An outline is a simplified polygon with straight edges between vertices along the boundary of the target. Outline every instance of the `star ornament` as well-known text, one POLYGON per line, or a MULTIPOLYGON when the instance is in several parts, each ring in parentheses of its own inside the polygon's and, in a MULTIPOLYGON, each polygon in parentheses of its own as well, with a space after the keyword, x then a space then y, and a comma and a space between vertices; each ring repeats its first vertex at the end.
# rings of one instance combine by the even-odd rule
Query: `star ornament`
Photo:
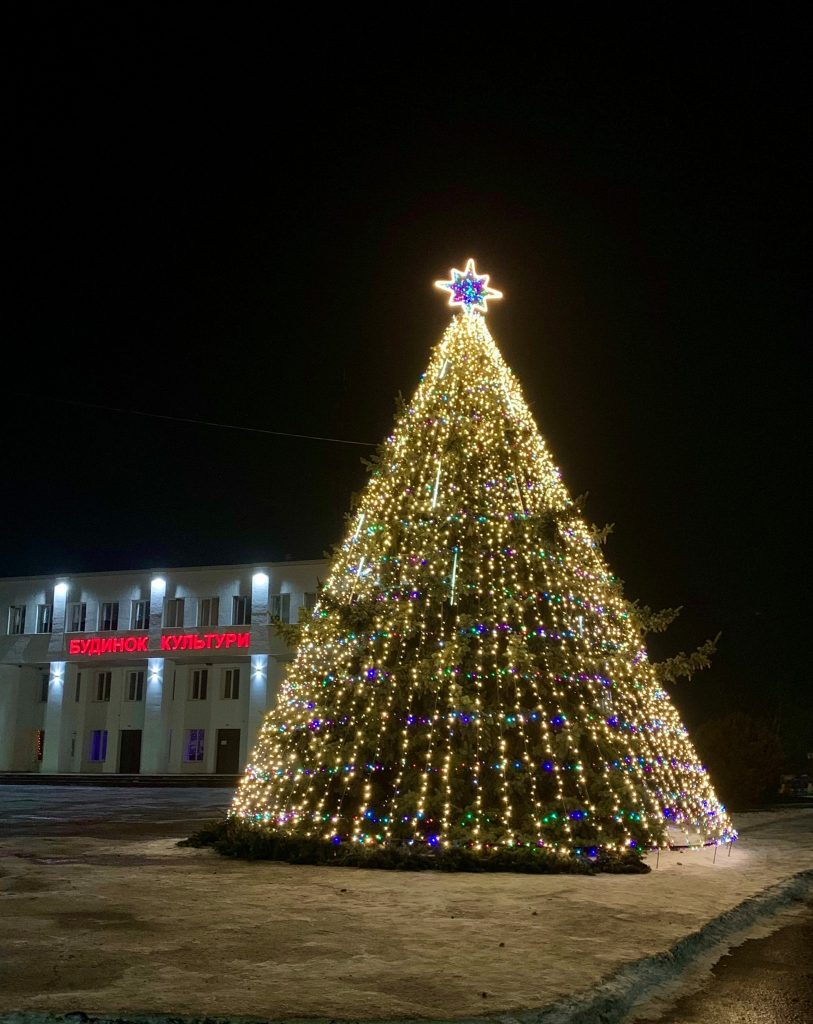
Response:
POLYGON ((469 258, 464 271, 450 269, 451 279, 434 282, 436 287, 450 291, 449 305, 453 307, 462 307, 467 314, 476 311, 487 312, 487 299, 502 299, 502 293, 488 286, 489 275, 477 275, 474 260, 469 258))

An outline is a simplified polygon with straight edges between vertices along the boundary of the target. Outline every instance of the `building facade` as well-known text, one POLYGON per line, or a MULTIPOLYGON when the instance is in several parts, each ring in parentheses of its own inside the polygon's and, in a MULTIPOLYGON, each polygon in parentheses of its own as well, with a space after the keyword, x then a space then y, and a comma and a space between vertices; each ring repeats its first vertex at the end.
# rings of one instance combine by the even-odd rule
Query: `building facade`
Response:
POLYGON ((0 579, 0 675, 0 771, 56 773, 186 774, 238 774, 248 759, 266 710, 275 703, 284 668, 293 655, 274 629, 274 621, 298 622, 300 608, 313 606, 327 562, 308 561, 57 576, 0 579))

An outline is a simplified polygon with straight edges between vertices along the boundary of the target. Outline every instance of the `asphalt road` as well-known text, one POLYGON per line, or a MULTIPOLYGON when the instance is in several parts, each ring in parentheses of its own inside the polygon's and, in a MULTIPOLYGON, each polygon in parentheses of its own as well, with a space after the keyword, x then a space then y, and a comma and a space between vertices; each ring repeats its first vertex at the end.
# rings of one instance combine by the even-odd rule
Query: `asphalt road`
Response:
MULTIPOLYGON (((811 1024, 813 1020, 813 902, 809 902, 797 918, 768 937, 749 940, 733 949, 715 965, 708 980, 701 989, 678 1000, 665 1015, 657 1018, 657 1024, 811 1024)), ((637 1024, 655 1024, 655 1018, 649 1018, 637 1024)))
POLYGON ((0 837, 31 836, 84 836, 94 838, 127 839, 142 837, 183 836, 224 815, 234 794, 230 788, 166 788, 154 787, 135 789, 81 786, 0 785, 0 837))

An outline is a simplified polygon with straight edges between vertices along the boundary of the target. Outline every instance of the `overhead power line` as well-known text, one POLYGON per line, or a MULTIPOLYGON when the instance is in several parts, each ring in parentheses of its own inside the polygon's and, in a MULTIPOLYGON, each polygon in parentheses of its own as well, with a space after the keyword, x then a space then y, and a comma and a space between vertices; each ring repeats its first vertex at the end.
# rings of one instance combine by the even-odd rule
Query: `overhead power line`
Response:
POLYGON ((56 398, 51 400, 79 407, 89 408, 122 414, 191 424, 203 426, 283 437, 304 439, 365 447, 376 447, 375 443, 298 433, 272 430, 263 428, 217 422, 142 411, 108 406, 100 404, 63 398, 56 398))

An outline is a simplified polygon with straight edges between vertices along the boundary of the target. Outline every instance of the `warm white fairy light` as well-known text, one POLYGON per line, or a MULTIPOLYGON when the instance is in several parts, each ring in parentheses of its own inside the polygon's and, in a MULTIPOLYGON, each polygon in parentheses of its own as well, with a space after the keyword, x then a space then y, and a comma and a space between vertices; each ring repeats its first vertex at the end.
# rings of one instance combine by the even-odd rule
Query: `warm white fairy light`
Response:
POLYGON ((456 548, 454 552, 450 588, 450 603, 453 607, 456 603, 456 580, 458 560, 458 556, 459 552, 456 548))
POLYGON ((665 826, 683 831, 688 845, 727 841, 735 835, 676 712, 642 649, 639 633, 591 532, 577 513, 514 378, 477 310, 464 304, 431 356, 428 370, 385 444, 343 544, 334 558, 316 610, 303 626, 298 651, 234 801, 232 813, 250 823, 289 835, 369 845, 410 844, 438 849, 458 845, 485 850, 503 846, 586 852, 661 845, 667 841, 665 826))

